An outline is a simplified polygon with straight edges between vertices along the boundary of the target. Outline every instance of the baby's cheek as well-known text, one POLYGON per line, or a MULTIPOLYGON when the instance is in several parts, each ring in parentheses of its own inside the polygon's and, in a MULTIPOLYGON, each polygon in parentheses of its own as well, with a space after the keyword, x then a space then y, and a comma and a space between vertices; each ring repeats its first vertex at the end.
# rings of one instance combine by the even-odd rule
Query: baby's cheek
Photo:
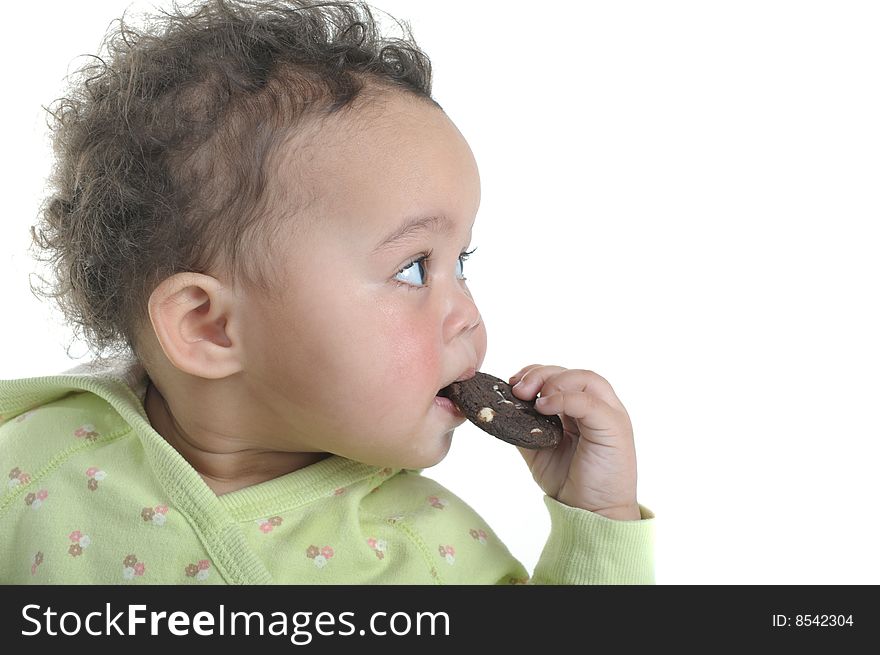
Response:
POLYGON ((410 393, 420 396, 432 391, 436 391, 442 375, 440 368, 440 356, 435 346, 434 341, 423 334, 415 333, 399 334, 397 338, 392 340, 388 365, 388 374, 391 383, 398 381, 405 384, 410 393))

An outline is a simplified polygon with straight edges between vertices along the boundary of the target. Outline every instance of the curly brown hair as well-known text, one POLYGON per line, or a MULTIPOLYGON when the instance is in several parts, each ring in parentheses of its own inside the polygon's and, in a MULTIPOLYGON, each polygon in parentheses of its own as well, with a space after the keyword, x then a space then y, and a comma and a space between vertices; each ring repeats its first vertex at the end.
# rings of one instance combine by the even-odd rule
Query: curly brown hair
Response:
POLYGON ((313 201, 302 178, 278 188, 272 186, 273 157, 326 118, 389 92, 403 92, 443 110, 431 96, 431 60, 417 47, 409 24, 395 19, 405 38, 383 38, 369 5, 363 2, 336 2, 203 0, 148 16, 141 31, 125 23, 125 15, 105 34, 97 60, 74 72, 57 109, 44 108, 55 120, 50 122, 55 159, 37 224, 31 228, 33 257, 50 265, 51 281, 38 276, 47 288, 30 285, 34 295, 55 300, 67 322, 97 356, 134 355, 144 361, 138 334, 149 322, 147 304, 153 289, 166 277, 184 271, 204 273, 272 298, 280 290, 272 247, 279 230, 313 201))

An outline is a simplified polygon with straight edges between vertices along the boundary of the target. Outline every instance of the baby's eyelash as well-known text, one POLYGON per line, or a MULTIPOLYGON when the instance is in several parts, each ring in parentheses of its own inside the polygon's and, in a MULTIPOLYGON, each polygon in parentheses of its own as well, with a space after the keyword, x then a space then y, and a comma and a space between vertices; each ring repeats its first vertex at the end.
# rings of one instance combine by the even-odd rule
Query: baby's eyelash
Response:
MULTIPOLYGON (((418 254, 415 258, 410 261, 397 272, 399 274, 406 270, 410 266, 424 262, 429 261, 433 252, 433 248, 418 254)), ((417 286, 396 280, 395 281, 398 287, 402 286, 411 290, 415 290, 427 288, 427 285, 417 286)), ((475 246, 472 250, 462 252, 458 257, 464 261, 465 261, 478 249, 475 246)), ((467 280, 467 278, 463 276, 462 280, 467 280)))
POLYGON ((470 251, 466 251, 462 253, 461 253, 460 257, 461 257, 466 260, 469 257, 477 250, 477 247, 474 247, 474 249, 470 251))
POLYGON ((411 266, 429 260, 434 250, 430 249, 420 253, 401 268, 396 272, 399 274, 401 273, 411 266))

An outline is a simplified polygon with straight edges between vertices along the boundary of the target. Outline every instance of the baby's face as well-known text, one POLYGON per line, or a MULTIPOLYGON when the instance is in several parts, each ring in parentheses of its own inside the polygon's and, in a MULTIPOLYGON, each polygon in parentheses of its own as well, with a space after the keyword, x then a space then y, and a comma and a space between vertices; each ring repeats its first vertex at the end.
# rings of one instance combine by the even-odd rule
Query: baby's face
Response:
MULTIPOLYGON (((441 111, 411 99, 392 98, 383 113, 349 132, 335 130, 330 122, 304 156, 295 156, 316 201, 305 210, 316 218, 305 234, 294 230, 278 252, 287 253, 281 267, 288 287, 281 304, 253 303, 246 338, 248 380, 253 392, 282 425, 295 426, 299 448, 327 451, 370 464, 422 468, 436 464, 448 453, 453 429, 465 420, 434 402, 439 389, 483 364, 488 338, 478 310, 463 278, 461 255, 470 248, 472 228, 480 201, 480 178, 474 156, 460 132, 441 111), (401 236, 400 229, 410 221, 419 221, 401 236), (430 250, 428 261, 412 263, 430 250), (387 237, 397 234, 399 238, 383 244, 387 237)), ((296 179, 281 164, 280 179, 296 179)))

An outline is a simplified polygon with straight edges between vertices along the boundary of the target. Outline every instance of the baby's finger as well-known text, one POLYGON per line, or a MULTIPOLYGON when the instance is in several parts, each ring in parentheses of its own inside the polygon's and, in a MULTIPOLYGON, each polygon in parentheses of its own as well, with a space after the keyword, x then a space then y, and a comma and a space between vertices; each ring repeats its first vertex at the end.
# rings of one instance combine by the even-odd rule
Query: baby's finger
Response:
POLYGON ((563 367, 557 366, 538 366, 530 369, 524 374, 512 390, 517 397, 524 400, 532 400, 542 388, 548 380, 552 380, 554 376, 568 370, 563 367))
POLYGON ((600 398, 581 391, 562 391, 538 398, 536 404, 536 409, 545 415, 563 415, 576 420, 579 428, 580 436, 598 437, 615 435, 618 431, 617 426, 620 421, 620 417, 617 411, 600 398))
POLYGON ((519 371, 509 378, 508 382, 511 386, 517 384, 528 371, 541 366, 540 364, 531 364, 520 369, 519 371))
POLYGON ((593 371, 580 369, 567 369, 547 380, 540 391, 542 396, 548 396, 561 391, 581 391, 596 396, 612 406, 619 405, 620 402, 608 381, 600 375, 593 371))

